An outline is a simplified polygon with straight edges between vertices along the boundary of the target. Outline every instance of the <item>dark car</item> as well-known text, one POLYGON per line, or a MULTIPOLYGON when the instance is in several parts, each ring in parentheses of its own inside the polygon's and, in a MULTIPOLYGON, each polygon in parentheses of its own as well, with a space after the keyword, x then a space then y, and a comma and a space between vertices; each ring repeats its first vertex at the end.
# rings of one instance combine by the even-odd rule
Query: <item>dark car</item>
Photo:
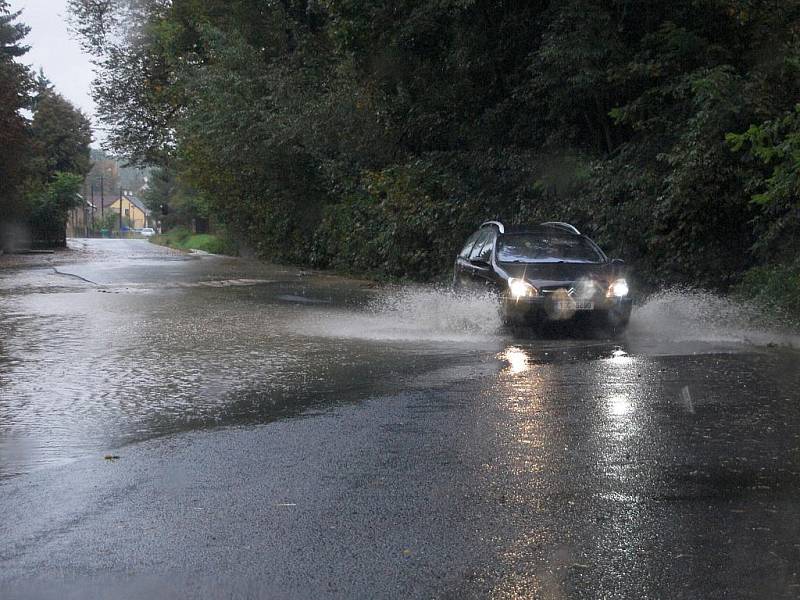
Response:
POLYGON ((504 321, 513 324, 586 319, 596 324, 618 332, 627 325, 631 311, 632 301, 625 275, 623 261, 609 259, 596 243, 568 223, 550 222, 532 226, 505 226, 496 220, 485 223, 468 238, 455 262, 453 286, 458 289, 494 290, 499 294, 504 321))

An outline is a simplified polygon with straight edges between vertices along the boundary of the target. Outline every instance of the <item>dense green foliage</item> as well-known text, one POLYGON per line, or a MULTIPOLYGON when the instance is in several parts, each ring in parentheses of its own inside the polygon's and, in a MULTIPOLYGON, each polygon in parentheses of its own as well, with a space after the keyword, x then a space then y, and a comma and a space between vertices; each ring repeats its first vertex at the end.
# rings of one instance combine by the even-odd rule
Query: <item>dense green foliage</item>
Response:
MULTIPOLYGON (((27 53, 27 48, 20 43, 29 30, 24 25, 15 22, 19 13, 10 13, 6 0, 0 0, 0 207, 4 208, 8 215, 15 218, 23 212, 20 190, 24 181, 24 168, 28 147, 27 124, 20 111, 27 106, 29 93, 32 86, 32 81, 27 70, 15 60, 27 53)), ((0 219, 0 229, 2 229, 2 219, 0 219)))
POLYGON ((31 140, 33 146, 32 167, 35 173, 43 174, 66 172, 84 175, 89 172, 91 166, 89 145, 91 141, 91 127, 87 118, 70 103, 54 90, 47 80, 39 80, 38 89, 32 100, 33 117, 30 128, 31 140))
POLYGON ((57 245, 61 243, 65 232, 64 227, 70 210, 80 205, 81 200, 78 194, 82 185, 83 177, 70 172, 55 172, 50 182, 45 185, 43 190, 31 195, 29 220, 35 225, 37 233, 37 242, 47 245, 57 245))
POLYGON ((446 270, 463 238, 486 217, 524 223, 552 219, 571 221, 592 235, 614 255, 628 259, 649 284, 675 282, 725 287, 740 280, 746 270, 798 251, 798 99, 800 95, 800 0, 445 0, 281 0, 268 3, 251 0, 71 0, 74 25, 98 60, 96 94, 102 118, 111 126, 110 148, 141 163, 161 165, 206 201, 209 211, 263 257, 345 269, 426 278, 446 270))
MULTIPOLYGON (((751 125, 747 131, 738 135, 729 133, 728 140, 735 151, 739 151, 747 144, 751 158, 763 165, 763 169, 755 169, 746 184, 748 190, 753 191, 753 201, 762 206, 767 217, 759 220, 760 234, 754 249, 764 259, 789 263, 800 254, 800 103, 784 114, 759 124, 751 125)), ((800 65, 793 65, 796 77, 800 77, 800 65)))
POLYGON ((163 229, 171 229, 176 227, 197 229, 198 223, 203 224, 207 223, 209 219, 209 209, 208 204, 202 196, 189 186, 183 183, 177 173, 173 170, 161 167, 151 171, 148 186, 143 197, 144 202, 160 222, 163 229))
POLYGON ((6 0, 0 0, 0 250, 24 245, 32 241, 48 244, 63 244, 68 210, 76 206, 83 178, 90 168, 89 151, 91 132, 88 119, 54 90, 42 73, 36 77, 18 61, 29 49, 21 43, 29 29, 17 21, 20 13, 10 13, 6 0), (33 115, 29 120, 22 111, 26 109, 33 115))

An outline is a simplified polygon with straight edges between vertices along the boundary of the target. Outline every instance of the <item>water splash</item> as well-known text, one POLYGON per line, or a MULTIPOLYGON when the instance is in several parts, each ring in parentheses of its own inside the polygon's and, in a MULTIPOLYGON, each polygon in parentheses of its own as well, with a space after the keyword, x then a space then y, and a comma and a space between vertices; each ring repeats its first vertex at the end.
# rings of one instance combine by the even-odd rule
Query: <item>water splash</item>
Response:
MULTIPOLYGON (((377 291, 378 296, 362 310, 332 309, 309 314, 298 324, 299 334, 333 338, 410 342, 453 342, 481 345, 508 337, 509 332, 503 328, 496 296, 490 293, 465 295, 445 288, 409 287, 385 287, 377 291)), ((768 318, 755 306, 708 292, 673 288, 654 294, 634 309, 629 326, 623 339, 642 352, 654 352, 678 350, 686 351, 686 345, 710 346, 782 346, 800 348, 800 333, 788 330, 768 318)))
POLYGON ((313 318, 301 324, 302 333, 313 336, 391 341, 414 341, 474 343, 478 344, 497 339, 502 333, 502 325, 496 296, 492 294, 456 294, 448 289, 413 287, 388 287, 378 290, 378 295, 363 311, 327 311, 315 314, 313 318))
POLYGON ((676 343, 693 342, 717 344, 742 344, 758 346, 769 346, 776 345, 800 348, 800 333, 789 329, 769 318, 757 306, 704 291, 673 288, 659 292, 651 296, 641 305, 634 309, 626 336, 629 341, 672 342, 676 343))

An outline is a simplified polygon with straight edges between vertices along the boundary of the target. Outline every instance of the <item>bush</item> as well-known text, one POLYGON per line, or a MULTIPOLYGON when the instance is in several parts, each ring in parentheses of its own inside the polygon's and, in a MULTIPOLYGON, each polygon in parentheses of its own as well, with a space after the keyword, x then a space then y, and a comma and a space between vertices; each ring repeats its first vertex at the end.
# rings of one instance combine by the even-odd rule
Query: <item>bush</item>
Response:
POLYGON ((184 250, 199 250, 215 254, 221 254, 234 255, 238 254, 236 244, 229 239, 226 235, 198 234, 192 234, 188 229, 182 228, 175 228, 164 234, 150 238, 152 242, 158 244, 173 248, 184 250))
POLYGON ((183 248, 190 249, 199 250, 215 254, 231 254, 230 245, 223 239, 215 235, 207 234, 197 234, 189 237, 183 242, 183 248))
POLYGON ((800 261, 789 265, 768 266, 752 268, 745 275, 742 281, 735 290, 738 295, 754 302, 770 312, 776 313, 788 319, 796 324, 800 324, 800 261))
POLYGON ((31 193, 31 207, 29 221, 35 244, 47 247, 66 245, 66 232, 65 228, 70 210, 81 205, 81 200, 78 195, 82 182, 82 177, 73 173, 63 172, 56 172, 53 176, 52 180, 41 189, 31 193))

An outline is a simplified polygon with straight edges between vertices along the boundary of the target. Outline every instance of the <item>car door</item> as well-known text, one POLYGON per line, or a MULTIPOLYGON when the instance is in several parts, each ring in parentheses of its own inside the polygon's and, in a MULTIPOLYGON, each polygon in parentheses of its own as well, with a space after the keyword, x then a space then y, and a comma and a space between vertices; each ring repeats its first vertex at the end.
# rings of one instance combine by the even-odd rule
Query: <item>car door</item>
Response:
POLYGON ((462 288, 466 288, 470 287, 472 282, 471 277, 471 272, 472 266, 469 261, 469 258, 473 248, 482 231, 478 229, 466 241, 455 261, 453 285, 454 289, 462 288))
POLYGON ((491 258, 497 233, 495 227, 485 227, 481 232, 474 245, 470 253, 469 262, 470 284, 472 288, 479 290, 484 290, 494 283, 494 273, 491 264, 491 258))

